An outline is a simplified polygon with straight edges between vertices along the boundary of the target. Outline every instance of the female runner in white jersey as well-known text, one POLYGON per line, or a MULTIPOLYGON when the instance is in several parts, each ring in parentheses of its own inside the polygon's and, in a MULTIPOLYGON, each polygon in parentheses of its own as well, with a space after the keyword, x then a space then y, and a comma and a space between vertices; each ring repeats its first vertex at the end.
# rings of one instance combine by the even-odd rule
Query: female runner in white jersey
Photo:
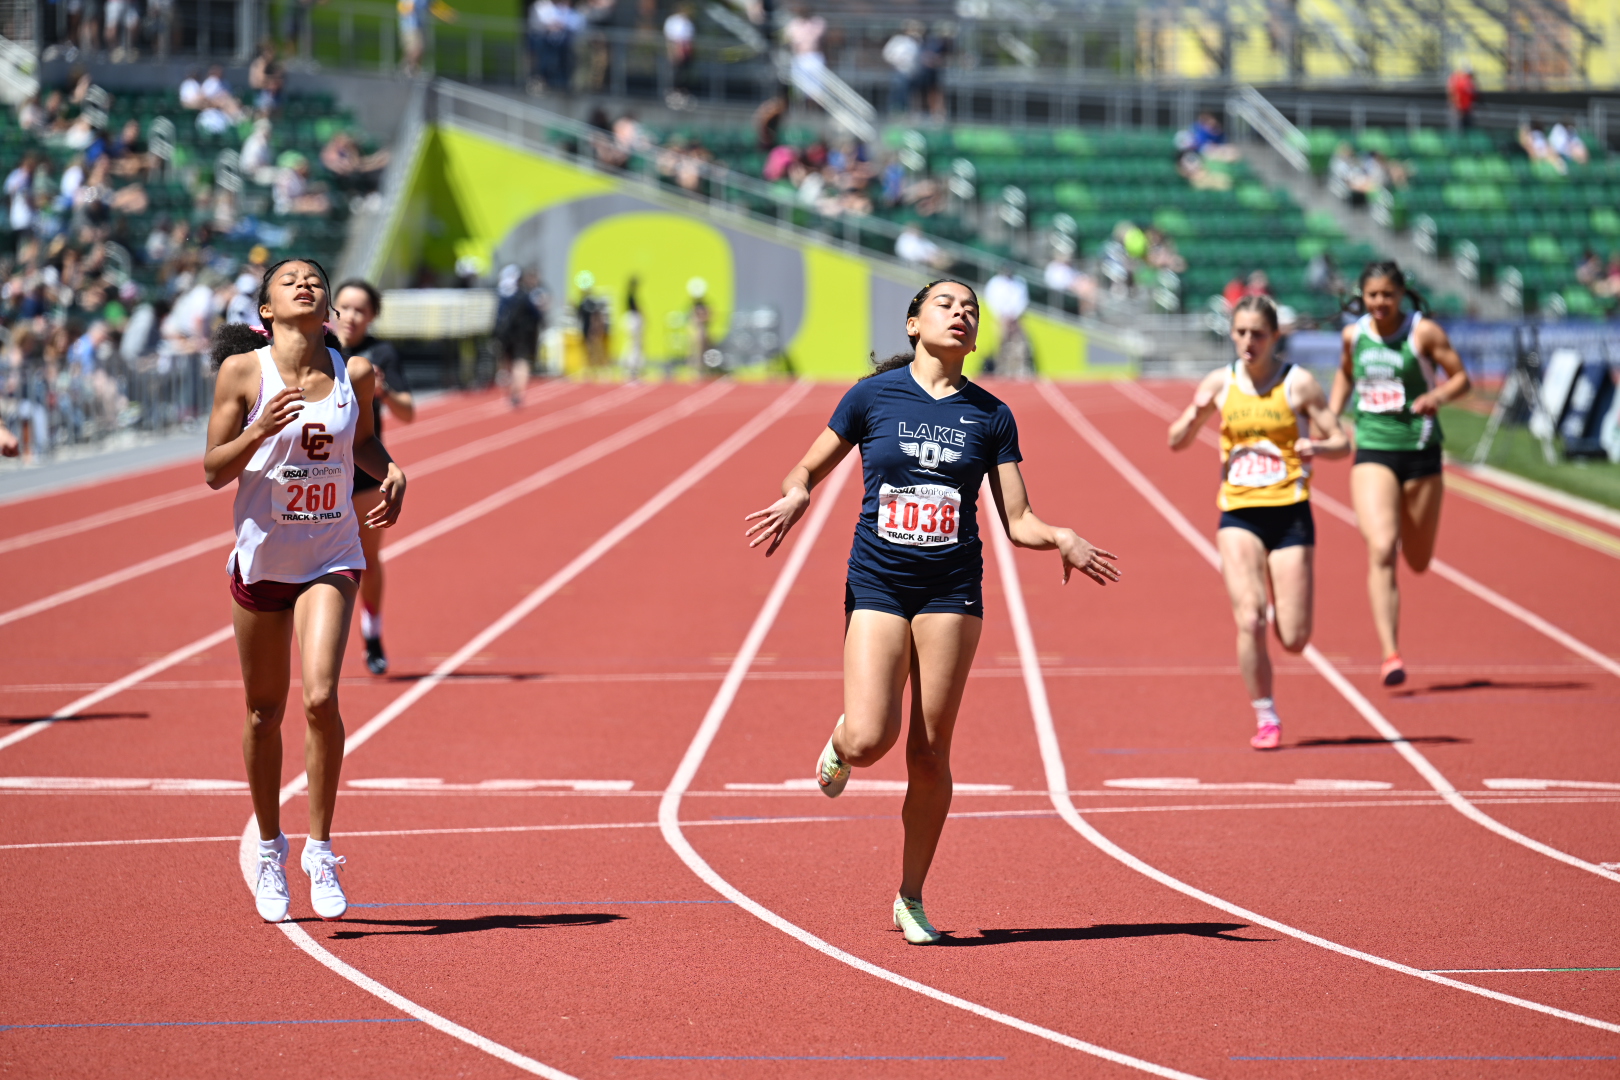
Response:
POLYGON ((850 557, 845 593, 844 712, 817 764, 818 784, 830 798, 841 794, 853 767, 871 767, 891 749, 900 736, 902 696, 911 682, 902 876, 892 911, 893 923, 913 945, 933 944, 942 937, 925 916, 921 892, 952 801, 950 746, 958 711, 982 628, 982 552, 977 523, 979 485, 987 479, 1007 534, 1017 546, 1059 552, 1065 584, 1075 569, 1100 584, 1119 580, 1112 553, 1097 549, 1068 529, 1046 525, 1031 510, 1020 471, 1016 426, 1008 406, 962 376, 964 360, 975 348, 979 317, 977 296, 962 282, 934 281, 911 300, 905 326, 915 354, 893 357, 848 392, 810 450, 782 483, 783 498, 748 517, 751 546, 768 543, 767 556, 778 547, 809 504, 811 492, 856 445, 860 445, 866 491, 850 557))
POLYGON ((204 461, 206 481, 215 490, 238 481, 234 510, 236 541, 228 566, 247 709, 243 750, 260 836, 256 899, 258 913, 269 922, 285 919, 290 902, 284 869, 289 845, 280 828, 281 724, 290 683, 290 644, 296 633, 301 654, 310 822, 301 864, 311 879, 311 905, 322 919, 342 918, 347 906, 329 839, 345 736, 336 693, 360 574, 365 565, 350 489, 355 466, 381 479, 382 500, 365 519, 364 528, 388 528, 398 519, 407 481, 373 433, 371 365, 361 356, 345 362, 328 343, 324 325, 331 299, 325 273, 314 260, 290 259, 272 265, 259 292, 259 315, 269 335, 263 348, 231 354, 220 363, 204 461))

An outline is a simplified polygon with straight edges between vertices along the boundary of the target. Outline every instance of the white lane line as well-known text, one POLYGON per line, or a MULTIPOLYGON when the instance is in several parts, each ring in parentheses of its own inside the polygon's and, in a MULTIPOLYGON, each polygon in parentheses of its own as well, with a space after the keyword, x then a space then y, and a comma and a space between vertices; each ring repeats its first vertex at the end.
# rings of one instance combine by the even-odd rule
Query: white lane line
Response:
MULTIPOLYGON (((1421 799, 1357 802, 1268 803, 1113 807, 1079 807, 1077 812, 1083 814, 1290 810, 1294 809, 1412 807, 1445 808, 1444 802, 1435 796, 1421 799)), ((659 828, 658 821, 641 822, 591 823, 510 826, 452 827, 399 830, 333 831, 332 836, 342 838, 551 832, 659 828)), ((750 816, 684 820, 682 827, 739 826, 853 822, 896 819, 895 814, 846 814, 842 815, 750 816)), ((0 844, 0 851, 64 848, 138 846, 214 842, 240 842, 240 835, 221 836, 19 843, 0 844)), ((950 819, 1056 818, 1056 810, 955 811, 949 814, 950 819)), ((1510 801, 1544 804, 1555 800, 1524 799, 1510 801)), ((1575 801, 1614 802, 1614 798, 1575 801)), ((642 792, 636 794, 661 796, 663 792, 642 792)), ((699 796, 708 793, 688 791, 687 796, 699 796)), ((292 833, 289 838, 299 838, 305 834, 292 833)))
POLYGON ((682 831, 680 815, 681 800, 694 779, 754 659, 782 607, 856 462, 848 457, 829 478, 786 561, 661 800, 658 818, 663 837, 688 868, 711 888, 762 921, 828 957, 894 985, 992 1021, 1104 1060, 1159 1076, 1187 1080, 1191 1075, 1069 1036, 945 992, 866 961, 827 942, 758 903, 722 877, 696 852, 682 831))
MULTIPOLYGON (((216 495, 223 497, 229 492, 210 489, 203 485, 192 485, 185 488, 154 496, 70 521, 0 540, 0 555, 60 539, 216 495)), ((398 445, 420 436, 464 424, 481 418, 488 406, 471 406, 389 434, 389 444, 398 445)), ((536 402, 568 392, 575 384, 567 384, 562 388, 531 398, 536 402)), ((500 404, 501 411, 511 411, 504 399, 500 404)))
MULTIPOLYGON (((780 419, 810 391, 810 383, 797 382, 595 542, 435 669, 431 675, 413 685, 347 739, 343 751, 346 759, 433 688, 546 601, 780 419)), ((411 1016, 420 1019, 452 1037, 533 1074, 557 1080, 574 1080, 568 1075, 468 1029, 408 999, 337 958, 295 922, 283 922, 276 925, 296 945, 327 968, 411 1016)), ((257 831, 255 818, 250 816, 240 837, 239 862, 248 890, 254 889, 257 831)), ((280 800, 283 805, 307 786, 307 774, 301 774, 283 787, 280 800)), ((686 399, 712 401, 726 390, 709 393, 713 386, 686 399)))
POLYGON ((1199 889, 1165 873, 1117 845, 1081 816, 1069 795, 1067 775, 1022 591, 1011 543, 1001 528, 990 526, 1012 628, 1023 663, 1025 686, 1049 789, 1049 798, 1063 820, 1095 847, 1134 870, 1163 885, 1224 912, 1324 949, 1410 976, 1605 1031, 1620 1033, 1620 1025, 1493 991, 1357 950, 1264 916, 1199 889))
MULTIPOLYGON (((1429 565, 1436 574, 1554 641, 1566 649, 1592 662, 1615 676, 1620 677, 1620 662, 1584 642, 1542 617, 1511 600, 1436 556, 1429 565)), ((1155 395, 1133 384, 1118 382, 1113 384, 1119 392, 1148 411, 1164 419, 1173 419, 1180 412, 1155 395)), ((1313 491, 1311 501, 1350 526, 1357 527, 1356 515, 1350 507, 1320 491, 1313 491)), ((1199 434, 1200 441, 1218 448, 1218 441, 1206 426, 1199 434)))
POLYGON ((1456 974, 1538 973, 1571 973, 1620 971, 1620 967, 1567 967, 1563 968, 1519 968, 1513 969, 1505 968, 1483 969, 1427 969, 1433 973, 1456 974))
MULTIPOLYGON (((228 530, 10 610, 0 613, 0 627, 35 615, 221 548, 229 547, 235 540, 234 532, 228 530)), ((627 387, 522 426, 526 431, 524 438, 585 418, 645 392, 645 388, 627 387)), ((532 477, 436 523, 441 532, 457 526, 447 523, 469 514, 478 516, 476 509, 484 503, 503 504, 533 488, 520 490, 523 483, 534 484, 536 478, 532 477)), ((519 440, 502 433, 470 445, 474 453, 485 453, 519 440)), ((396 551, 419 545, 439 534, 430 532, 431 527, 407 535, 392 546, 396 551)), ((462 464, 469 458, 466 450, 429 459, 431 473, 450 464, 453 456, 462 464)), ((701 392, 691 396, 690 401, 703 396, 701 392)))
MULTIPOLYGON (((1615 882, 1620 882, 1620 872, 1561 851, 1506 826, 1475 806, 1414 746, 1398 730, 1313 644, 1303 650, 1304 659, 1399 753, 1416 772, 1458 812, 1493 833, 1547 857, 1615 882)), ((1179 532, 1218 574, 1220 566, 1219 555, 1213 544, 1100 432, 1080 412, 1077 407, 1048 382, 1042 381, 1036 387, 1056 412, 1179 532)))
MULTIPOLYGON (((733 384, 718 381, 679 402, 542 469, 523 480, 419 530, 384 548, 380 555, 386 562, 510 503, 695 412, 727 393, 733 384)), ((32 723, 0 739, 0 751, 39 733, 59 721, 76 715, 83 710, 233 637, 233 628, 228 625, 56 711, 50 717, 32 723)), ((232 534, 226 533, 227 542, 234 542, 232 534)))
POLYGON ((1490 466, 1454 460, 1447 462, 1457 470, 1516 494, 1527 496, 1547 504, 1582 515, 1596 522, 1620 529, 1620 511, 1590 500, 1567 493, 1490 466))

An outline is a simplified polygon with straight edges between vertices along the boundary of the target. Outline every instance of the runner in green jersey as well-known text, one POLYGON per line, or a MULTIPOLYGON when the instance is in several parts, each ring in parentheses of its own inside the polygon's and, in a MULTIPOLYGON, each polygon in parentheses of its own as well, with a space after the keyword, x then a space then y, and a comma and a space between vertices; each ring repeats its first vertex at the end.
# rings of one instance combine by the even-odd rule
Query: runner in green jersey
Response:
POLYGON ((1335 378, 1330 407, 1339 414, 1352 404, 1357 449, 1351 473, 1352 498, 1369 554, 1369 597, 1384 657, 1380 675, 1385 686, 1397 686, 1407 677, 1398 649, 1399 598, 1395 554, 1399 548, 1412 571, 1426 571, 1434 551, 1443 492, 1439 407, 1467 393, 1471 383, 1443 328, 1423 315, 1421 297, 1407 286, 1403 273, 1395 262, 1370 263, 1357 282, 1362 316, 1344 329, 1341 366, 1335 378), (1404 312, 1401 304, 1410 296, 1413 310, 1404 312))

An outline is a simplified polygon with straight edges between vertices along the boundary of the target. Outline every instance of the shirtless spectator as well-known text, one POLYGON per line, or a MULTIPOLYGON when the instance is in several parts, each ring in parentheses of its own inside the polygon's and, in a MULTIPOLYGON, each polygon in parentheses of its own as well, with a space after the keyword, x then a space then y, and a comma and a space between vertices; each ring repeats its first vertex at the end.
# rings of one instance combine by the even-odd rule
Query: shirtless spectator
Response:
POLYGON ((322 165, 330 172, 341 179, 374 182, 376 178, 388 164, 389 154, 386 149, 369 154, 364 153, 351 133, 343 130, 333 134, 321 151, 320 158, 322 165))

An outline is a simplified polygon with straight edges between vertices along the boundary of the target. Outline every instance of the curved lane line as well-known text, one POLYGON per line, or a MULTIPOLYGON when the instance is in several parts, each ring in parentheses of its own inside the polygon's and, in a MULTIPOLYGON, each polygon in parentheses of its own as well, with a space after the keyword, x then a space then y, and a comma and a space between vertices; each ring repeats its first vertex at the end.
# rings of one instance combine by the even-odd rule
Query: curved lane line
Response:
MULTIPOLYGON (((1511 829, 1482 811, 1470 801, 1360 693, 1314 645, 1307 646, 1302 655, 1447 803, 1467 818, 1498 835, 1545 856, 1612 881, 1620 882, 1620 873, 1564 852, 1511 829)), ((1218 573, 1220 564, 1217 550, 1134 464, 1082 415, 1076 406, 1044 380, 1036 387, 1049 404, 1094 450, 1114 467, 1218 573)))
MULTIPOLYGON (((382 549, 381 558, 390 560, 541 488, 700 409, 727 393, 733 384, 718 381, 679 402, 594 443, 508 487, 412 533, 382 549)), ((232 638, 234 629, 228 625, 64 706, 45 719, 35 721, 0 739, 0 751, 22 741, 114 695, 232 638)))
MULTIPOLYGON (((1562 646, 1620 678, 1620 662, 1582 641, 1436 556, 1429 566, 1438 575, 1523 623, 1562 646)), ((1180 413, 1172 406, 1135 384, 1118 382, 1113 385, 1122 394, 1146 410, 1164 419, 1172 419, 1180 413)), ((1354 528, 1358 524, 1354 510, 1322 492, 1313 492, 1311 501, 1354 528)), ((1213 447, 1218 447, 1218 442, 1206 426, 1199 433, 1199 440, 1213 447)))
POLYGON ((687 867, 707 885, 757 918, 824 955, 891 984, 1023 1032, 1108 1061, 1162 1077, 1193 1080, 1189 1074, 1108 1049, 969 1001, 883 968, 843 950, 791 922, 752 899, 714 871, 684 836, 680 819, 681 799, 692 783, 754 659, 762 645, 827 520, 837 495, 853 472, 855 458, 846 458, 827 482, 802 531, 659 804, 658 823, 664 838, 687 867))
POLYGON ((1062 819, 1094 846, 1127 866, 1165 886, 1229 914, 1336 953, 1417 978, 1601 1030, 1620 1034, 1620 1025, 1490 990, 1351 948, 1262 915, 1198 889, 1154 867, 1113 842, 1079 814, 1070 797, 1065 766, 1048 699, 1010 542, 1000 528, 991 528, 997 558, 1048 785, 1050 800, 1062 819))
MULTIPOLYGON (((796 383, 548 579, 366 723, 345 741, 345 759, 440 683, 555 594, 783 416, 808 393, 811 383, 796 383)), ((412 1001, 336 957, 293 921, 275 924, 299 948, 333 972, 398 1009, 471 1046, 533 1074, 553 1080, 575 1080, 570 1075, 504 1046, 412 1001)), ((256 818, 250 816, 240 837, 239 862, 249 892, 254 891, 257 837, 256 818)), ((307 787, 307 773, 302 773, 283 787, 280 798, 282 806, 307 787)), ((707 403, 726 393, 733 384, 716 382, 717 392, 701 391, 688 397, 685 405, 702 398, 707 403)))
MULTIPOLYGON (((105 590, 234 543, 234 532, 228 530, 20 606, 0 613, 0 627, 105 590)), ((418 475, 426 475, 553 429, 590 417, 640 395, 647 388, 643 384, 627 386, 513 429, 478 441, 463 448, 427 459, 415 470, 418 475)), ((426 542, 413 533, 393 546, 426 542)), ((508 497, 513 489, 504 489, 483 502, 508 497)), ((454 525, 445 525, 446 519, 438 524, 451 529, 454 525)), ((469 507, 463 514, 470 513, 475 508, 469 507)))

